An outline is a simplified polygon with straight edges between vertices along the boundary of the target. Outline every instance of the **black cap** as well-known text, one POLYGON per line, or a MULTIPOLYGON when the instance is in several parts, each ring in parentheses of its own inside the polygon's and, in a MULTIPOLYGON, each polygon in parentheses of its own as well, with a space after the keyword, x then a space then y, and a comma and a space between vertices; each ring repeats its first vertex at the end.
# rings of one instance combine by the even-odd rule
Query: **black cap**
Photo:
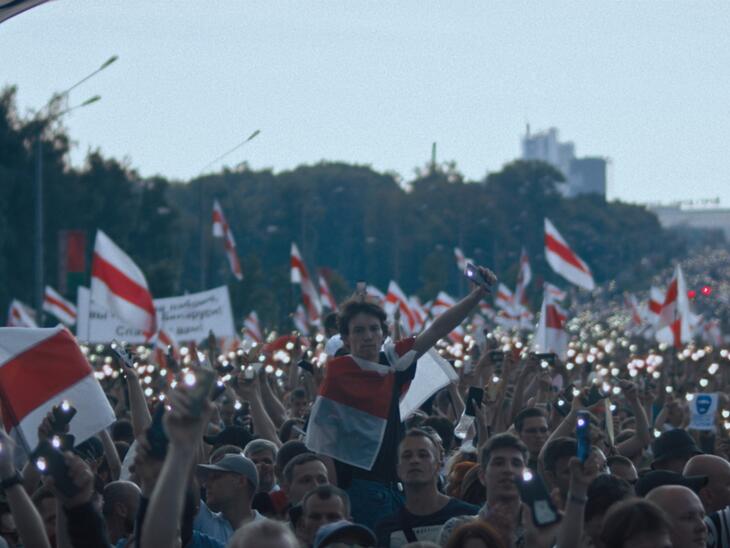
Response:
POLYGON ((702 453, 689 433, 682 429, 675 429, 664 432, 654 441, 653 446, 654 461, 652 463, 652 469, 659 462, 674 458, 691 457, 702 453))
POLYGON ((708 483, 708 476, 684 476, 680 474, 666 470, 655 470, 649 472, 641 477, 637 482, 635 486, 635 491, 637 496, 644 497, 653 489, 664 485, 678 485, 687 487, 696 493, 708 483))
POLYGON ((214 436, 203 436, 203 440, 208 444, 217 447, 224 445, 234 445, 243 449, 255 437, 246 429, 239 426, 229 426, 214 436))

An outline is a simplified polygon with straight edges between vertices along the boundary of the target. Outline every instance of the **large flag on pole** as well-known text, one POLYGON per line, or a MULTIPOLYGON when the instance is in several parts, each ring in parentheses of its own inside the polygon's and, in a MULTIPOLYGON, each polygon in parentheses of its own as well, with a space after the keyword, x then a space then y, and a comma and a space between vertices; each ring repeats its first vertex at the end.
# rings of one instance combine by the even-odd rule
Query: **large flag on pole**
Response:
POLYGON ((91 289, 91 300, 114 313, 127 324, 141 330, 149 340, 156 332, 156 313, 152 297, 144 275, 141 270, 128 255, 117 246, 103 231, 97 230, 92 266, 91 289))
POLYGON ((301 288, 302 299, 306 308, 307 315, 310 323, 314 325, 319 324, 322 311, 322 307, 320 302, 318 293, 309 275, 307 268, 295 243, 292 243, 290 263, 291 267, 291 282, 295 284, 299 284, 301 288))
POLYGON ((532 278, 532 274, 528 255, 525 248, 523 246, 521 253, 515 293, 515 303, 527 309, 527 304, 526 289, 532 278))
POLYGON ((651 286, 647 310, 647 314, 649 321, 652 325, 657 325, 660 321, 665 294, 659 287, 651 286))
POLYGON ((684 277, 680 265, 677 265, 674 276, 667 289, 663 303, 656 335, 657 341, 671 344, 678 348, 692 340, 692 325, 693 317, 691 313, 684 277))
POLYGON ((16 299, 13 299, 10 304, 6 323, 8 327, 37 327, 35 319, 35 312, 27 305, 16 299))
POLYGON ((243 280, 243 274, 237 254, 235 241, 231 230, 226 220, 221 206, 217 199, 213 202, 213 223, 212 227, 213 237, 224 238, 224 246, 232 273, 239 281, 243 280))
POLYGON ((407 329, 409 334, 414 332, 416 325, 416 319, 409 305, 408 300, 405 294, 395 281, 391 280, 388 287, 388 291, 385 298, 385 311, 390 315, 394 314, 395 310, 399 308, 401 315, 401 324, 407 329))
POLYGON ((548 263, 554 271, 572 283, 588 290, 593 290, 595 285, 591 271, 587 264, 571 249, 552 223, 546 217, 544 221, 545 227, 545 249, 546 259, 548 263))
POLYGON ((533 344, 534 350, 541 353, 552 352, 556 354, 561 360, 565 360, 568 344, 568 337, 565 329, 565 325, 567 317, 566 313, 549 292, 545 290, 541 310, 539 323, 533 344))
POLYGON ((76 323, 77 311, 75 306, 64 298, 50 286, 46 286, 43 305, 43 310, 53 315, 67 325, 73 325, 76 323))
POLYGON ((0 396, 4 426, 16 439, 26 451, 32 451, 37 444, 37 431, 40 424, 52 407, 66 400, 78 411, 70 425, 70 434, 74 435, 77 443, 82 442, 114 422, 115 416, 103 391, 95 377, 93 371, 70 332, 60 325, 54 328, 37 329, 17 328, 0 328, 0 396))

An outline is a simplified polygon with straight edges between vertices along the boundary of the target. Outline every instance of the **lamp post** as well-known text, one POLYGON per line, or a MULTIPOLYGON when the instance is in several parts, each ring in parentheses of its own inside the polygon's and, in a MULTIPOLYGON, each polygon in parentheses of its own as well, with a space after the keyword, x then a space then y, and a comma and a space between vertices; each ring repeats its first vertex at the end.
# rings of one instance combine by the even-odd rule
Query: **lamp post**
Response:
MULTIPOLYGON (((34 179, 35 193, 35 232, 34 259, 35 281, 34 302, 36 310, 38 326, 43 326, 44 274, 44 245, 43 234, 44 230, 43 175, 42 131, 45 124, 41 124, 40 119, 44 112, 52 106, 68 96, 71 91, 116 61, 119 58, 115 55, 108 59, 97 69, 74 84, 64 91, 53 95, 49 100, 36 114, 34 121, 38 122, 36 133, 35 152, 35 175, 34 179)), ((98 102, 101 98, 98 94, 77 105, 63 110, 54 114, 49 113, 49 120, 54 120, 72 111, 98 102)))

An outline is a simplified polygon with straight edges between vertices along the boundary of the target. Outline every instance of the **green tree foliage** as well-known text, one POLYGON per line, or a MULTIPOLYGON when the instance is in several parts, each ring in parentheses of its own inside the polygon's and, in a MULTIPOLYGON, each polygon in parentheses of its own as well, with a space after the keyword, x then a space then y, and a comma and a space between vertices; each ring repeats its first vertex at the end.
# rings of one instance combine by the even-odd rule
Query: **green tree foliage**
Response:
POLYGON ((69 140, 63 128, 45 121, 21 120, 14 105, 15 90, 4 90, 0 98, 0 276, 5 282, 0 288, 0 306, 5 307, 12 297, 32 302, 33 258, 33 140, 39 130, 43 136, 46 203, 46 279, 55 286, 60 229, 82 229, 87 232, 89 257, 96 228, 104 229, 143 269, 155 296, 162 297, 200 290, 201 237, 203 241, 206 288, 228 283, 238 324, 254 308, 268 327, 291 328, 289 315, 301 298, 289 281, 290 242, 296 242, 314 277, 323 268, 338 300, 348 296, 359 279, 385 289, 392 278, 409 294, 416 294, 425 302, 442 289, 456 296, 464 292, 466 285, 456 266, 452 249, 457 246, 477 262, 491 266, 506 284, 514 286, 521 247, 527 248, 535 278, 530 296, 538 306, 538 283, 544 279, 566 286, 545 264, 543 246, 543 218, 549 217, 577 253, 591 266, 598 283, 616 279, 621 289, 645 288, 654 273, 684 252, 685 241, 661 228, 655 216, 639 206, 606 201, 595 195, 565 200, 558 191, 564 180, 560 173, 545 163, 514 161, 480 181, 466 182, 454 162, 418 169, 415 179, 403 185, 393 173, 378 173, 367 166, 323 162, 278 173, 269 170, 253 171, 245 164, 184 182, 169 182, 160 176, 142 181, 130 166, 92 151, 82 169, 70 169, 65 161, 69 140), (212 200, 219 200, 235 237, 245 277, 240 283, 231 276, 222 241, 211 236, 212 200))

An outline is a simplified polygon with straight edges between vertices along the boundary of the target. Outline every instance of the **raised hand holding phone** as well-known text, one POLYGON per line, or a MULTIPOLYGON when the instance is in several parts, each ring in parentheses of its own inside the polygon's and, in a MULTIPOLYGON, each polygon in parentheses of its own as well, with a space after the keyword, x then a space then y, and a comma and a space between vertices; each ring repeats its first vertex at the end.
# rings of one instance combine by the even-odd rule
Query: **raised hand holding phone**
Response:
POLYGON ((479 267, 471 263, 467 263, 464 272, 465 277, 480 287, 488 293, 491 293, 492 284, 496 283, 497 279, 496 275, 490 270, 483 267, 479 267))

